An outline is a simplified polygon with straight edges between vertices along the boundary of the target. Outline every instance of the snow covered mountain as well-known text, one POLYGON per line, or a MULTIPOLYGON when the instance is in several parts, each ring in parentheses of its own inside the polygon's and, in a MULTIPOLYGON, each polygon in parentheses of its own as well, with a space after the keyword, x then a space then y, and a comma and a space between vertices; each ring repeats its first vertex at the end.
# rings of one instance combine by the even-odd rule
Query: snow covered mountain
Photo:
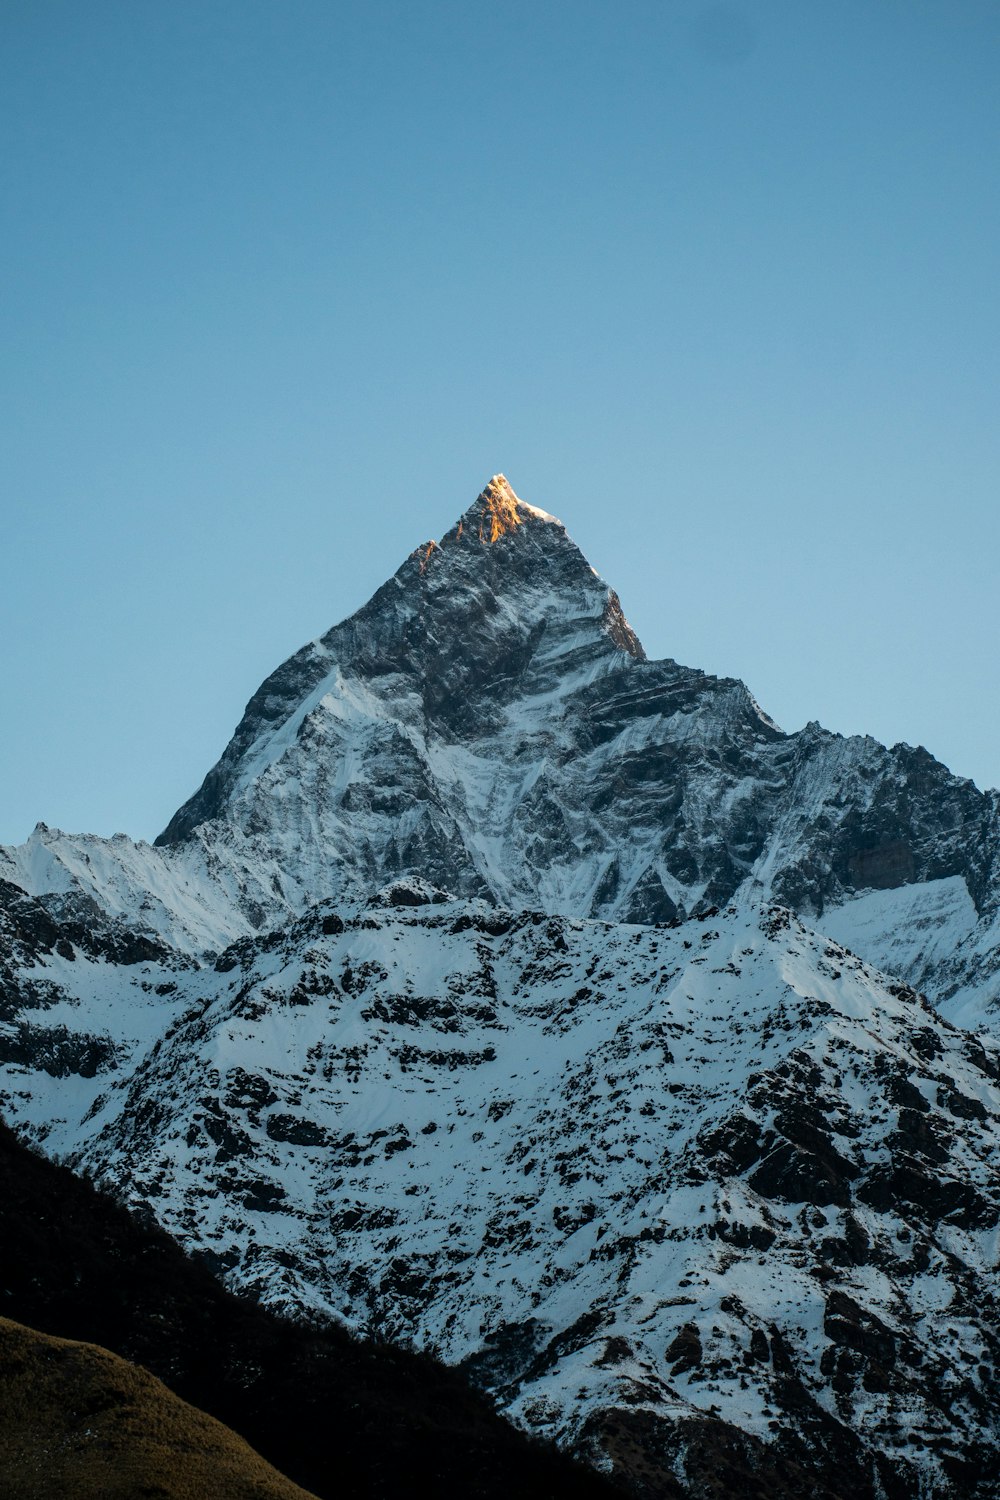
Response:
POLYGON ((221 760, 153 846, 37 830, 25 846, 0 852, 0 1098, 10 1122, 46 1150, 92 1172, 205 1256, 220 1274, 282 1308, 336 1316, 460 1361, 514 1415, 627 1477, 637 1493, 709 1495, 717 1472, 769 1495, 989 1496, 999 1431, 1000 1062, 994 1041, 1000 946, 999 798, 953 776, 925 751, 807 729, 784 735, 740 683, 644 656, 615 596, 552 517, 521 502, 498 475, 440 543, 421 546, 362 610, 289 660, 258 689, 221 760))
POLYGON ((44 934, 2 1072, 3 1109, 26 1135, 120 1191, 228 1278, 280 1309, 333 1315, 386 1338, 416 1342, 462 1364, 517 1418, 658 1495, 681 1479, 699 1496, 720 1453, 772 1495, 815 1494, 990 1496, 999 1427, 1000 1057, 995 1046, 952 1028, 916 994, 805 927, 784 908, 735 907, 667 928, 614 925, 454 900, 409 880, 360 905, 321 904, 284 930, 235 944, 209 968, 171 968, 160 959, 109 967, 52 930, 44 934))
POLYGON ((519 500, 498 475, 443 540, 419 547, 364 608, 295 655, 261 684, 223 756, 152 847, 58 834, 40 825, 25 847, 0 851, 0 875, 67 912, 104 917, 196 954, 297 916, 316 900, 372 893, 400 875, 419 875, 455 894, 579 916, 643 923, 666 920, 742 895, 783 902, 824 926, 833 907, 844 940, 948 1005, 950 1015, 980 1019, 1000 994, 1000 798, 952 775, 925 751, 832 734, 813 725, 787 736, 765 715, 743 684, 664 661, 649 661, 625 620, 617 597, 593 570, 558 521, 519 500))

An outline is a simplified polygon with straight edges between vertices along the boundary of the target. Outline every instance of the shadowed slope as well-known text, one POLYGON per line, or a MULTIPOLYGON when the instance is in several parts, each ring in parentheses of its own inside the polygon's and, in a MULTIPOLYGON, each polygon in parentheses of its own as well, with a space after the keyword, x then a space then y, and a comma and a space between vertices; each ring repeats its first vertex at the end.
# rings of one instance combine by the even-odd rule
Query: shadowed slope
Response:
POLYGON ((23 1148, 6 1127, 0 1126, 0 1306, 6 1315, 58 1336, 96 1343, 145 1366, 181 1396, 246 1437, 269 1462, 324 1500, 411 1495, 420 1490, 443 1496, 587 1500, 616 1493, 605 1481, 511 1427, 453 1371, 404 1350, 361 1345, 340 1329, 299 1327, 225 1293, 206 1269, 189 1260, 165 1234, 142 1226, 88 1183, 23 1148))

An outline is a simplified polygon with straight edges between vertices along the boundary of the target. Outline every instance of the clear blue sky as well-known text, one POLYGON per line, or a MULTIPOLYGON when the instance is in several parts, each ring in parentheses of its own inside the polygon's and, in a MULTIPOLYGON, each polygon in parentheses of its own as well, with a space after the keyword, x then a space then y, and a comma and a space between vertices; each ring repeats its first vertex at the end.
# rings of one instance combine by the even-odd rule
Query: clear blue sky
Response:
POLYGON ((0 840, 21 841, 38 818, 68 829, 153 837, 220 753, 252 690, 288 653, 361 604, 417 543, 442 533, 498 469, 525 498, 559 515, 614 587, 648 651, 742 678, 785 729, 815 717, 831 728, 922 744, 980 785, 1000 785, 997 625, 1000 312, 1000 6, 993 0, 492 1, 410 0, 7 0, 0 10, 0 490, 4 508, 0 566, 0 840))

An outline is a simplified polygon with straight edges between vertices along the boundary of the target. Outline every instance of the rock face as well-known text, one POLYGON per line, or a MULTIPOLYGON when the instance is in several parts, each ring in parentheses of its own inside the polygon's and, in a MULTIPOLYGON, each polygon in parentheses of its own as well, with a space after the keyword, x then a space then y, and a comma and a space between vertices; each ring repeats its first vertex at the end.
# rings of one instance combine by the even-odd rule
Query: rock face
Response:
POLYGON ((26 847, 0 853, 0 875, 47 900, 56 891, 159 941, 197 954, 299 915, 316 899, 354 897, 407 874, 428 879, 457 895, 573 915, 642 923, 668 920, 741 895, 781 901, 823 925, 830 911, 864 900, 851 931, 865 955, 895 968, 964 1018, 990 1008, 998 993, 999 797, 952 775, 924 750, 832 735, 815 725, 783 735, 740 683, 644 656, 613 591, 597 576, 558 521, 520 501, 498 475, 443 540, 419 547, 361 611, 297 653, 261 685, 218 764, 152 847, 66 836, 40 828, 26 847), (951 900, 948 948, 929 959, 906 895, 880 936, 871 929, 870 894, 928 887, 951 900), (901 928, 913 939, 906 954, 898 950, 901 928))
POLYGON ((952 775, 925 751, 806 729, 784 735, 740 683, 644 656, 614 596, 553 518, 522 503, 498 475, 441 543, 422 546, 360 612, 299 652, 261 686, 219 763, 154 846, 37 831, 24 847, 1 853, 0 1079, 4 1108, 22 1132, 114 1185, 232 1281, 282 1308, 336 1317, 460 1361, 513 1415, 628 1478, 636 1494, 711 1495, 719 1473, 771 1495, 988 1497, 997 1435, 998 1059, 991 1039, 1000 949, 998 797, 952 775))
MULTIPOLYGON (((626 927, 446 899, 426 884, 407 882, 353 907, 321 905, 284 930, 235 944, 208 970, 139 967, 130 978, 134 1001, 163 1005, 158 1034, 118 1023, 116 1053, 77 1071, 13 1058, 3 1068, 3 1107, 22 1131, 123 1194, 235 1285, 286 1311, 334 1316, 384 1339, 420 1344, 463 1366, 516 1420, 628 1479, 637 1493, 708 1495, 717 1466, 771 1494, 991 1496, 1000 1425, 997 1230, 1000 1225, 1000 1059, 996 1048, 950 1026, 916 994, 805 927, 786 908, 733 907, 668 927, 626 927)), ((56 985, 73 967, 56 942, 45 964, 56 985)))
POLYGON ((796 735, 782 735, 741 683, 645 657, 614 594, 593 571, 559 522, 517 500, 503 476, 497 476, 442 542, 419 548, 362 611, 286 662, 258 689, 222 759, 156 842, 173 846, 215 819, 311 868, 314 848, 336 859, 344 889, 371 889, 400 874, 421 874, 457 893, 642 923, 728 899, 748 880, 786 904, 818 914, 851 893, 957 876, 964 878, 978 910, 997 908, 996 802, 949 773, 925 751, 832 735, 813 725, 796 735))

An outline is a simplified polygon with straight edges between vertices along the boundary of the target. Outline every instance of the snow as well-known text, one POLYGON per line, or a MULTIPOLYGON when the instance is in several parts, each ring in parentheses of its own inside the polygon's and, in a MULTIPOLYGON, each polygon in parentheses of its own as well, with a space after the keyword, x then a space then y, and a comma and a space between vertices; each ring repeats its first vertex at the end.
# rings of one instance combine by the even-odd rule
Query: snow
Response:
MULTIPOLYGON (((947 1170, 987 1194, 997 1189, 989 1154, 1000 1144, 1000 1091, 966 1054, 964 1035, 935 1022, 919 1001, 782 910, 734 906, 709 919, 656 929, 528 914, 442 898, 424 883, 407 882, 339 912, 342 931, 319 910, 278 936, 241 945, 220 969, 169 971, 172 993, 159 998, 149 965, 130 975, 54 960, 48 967, 68 994, 50 1014, 72 1028, 121 1040, 116 1068, 90 1080, 51 1077, 8 1063, 2 1070, 5 1110, 26 1130, 151 1208, 187 1244, 237 1257, 231 1280, 290 1310, 332 1313, 354 1326, 431 1345, 456 1362, 482 1351, 487 1334, 532 1317, 543 1345, 594 1312, 598 1322, 509 1397, 512 1414, 570 1441, 590 1414, 614 1405, 624 1388, 655 1390, 657 1412, 717 1412, 768 1441, 780 1403, 769 1364, 743 1360, 753 1329, 780 1328, 807 1388, 842 1421, 821 1368, 829 1285, 812 1274, 824 1238, 844 1235, 843 1208, 770 1198, 717 1155, 713 1133, 742 1118, 780 1136, 783 1080, 817 1071, 806 1096, 833 1100, 837 1149, 863 1177, 888 1160, 885 1143, 895 1108, 883 1102, 884 1065, 902 1069, 933 1101, 942 1076, 989 1111, 952 1142, 947 1170), (685 1324, 699 1328, 703 1363, 673 1374, 665 1352, 685 1324), (926 1063, 910 1040, 933 1023, 940 1051, 926 1063), (765 1255, 743 1238, 755 1226, 775 1238, 765 1255), (626 1339, 629 1353, 608 1357, 610 1338, 626 1339)), ((996 1280, 997 1232, 941 1225, 931 1265, 917 1270, 910 1250, 921 1225, 903 1205, 877 1212, 855 1198, 851 1210, 881 1250, 879 1264, 836 1265, 833 1283, 903 1336, 900 1306, 923 1318, 921 1337, 935 1360, 952 1359, 953 1324, 934 1320, 954 1295, 952 1255, 985 1290, 996 1280)), ((858 1388, 852 1420, 877 1443, 892 1402, 858 1388)), ((916 1393, 913 1424, 933 1420, 916 1393)))
POLYGON ((563 523, 559 519, 544 510, 530 504, 522 499, 518 498, 517 503, 519 508, 525 511, 534 518, 540 521, 557 525, 562 527, 563 523))
POLYGON ((2 854, 7 876, 33 895, 84 895, 106 914, 190 954, 213 953, 239 937, 296 918, 313 902, 372 891, 406 869, 469 898, 486 891, 497 901, 575 916, 633 917, 651 879, 675 907, 690 912, 718 886, 719 850, 741 849, 763 828, 759 848, 724 867, 748 900, 793 899, 823 929, 882 968, 926 990, 954 1021, 990 1028, 1000 1025, 1000 925, 994 908, 977 913, 962 875, 913 882, 893 890, 855 893, 822 874, 840 822, 870 818, 902 782, 896 755, 869 739, 842 739, 811 725, 798 736, 783 737, 742 684, 710 678, 671 663, 645 663, 618 649, 604 628, 609 592, 560 527, 533 532, 530 570, 516 563, 524 527, 512 534, 510 574, 491 575, 489 613, 476 613, 484 549, 440 548, 425 575, 400 570, 395 589, 307 648, 309 688, 284 694, 278 672, 270 698, 288 711, 250 726, 219 814, 167 849, 38 829, 24 846, 2 854), (424 684, 408 644, 415 621, 430 639, 456 643, 432 668, 438 674, 467 652, 498 665, 496 691, 471 702, 460 678, 456 694, 469 717, 429 718, 424 684), (812 868, 834 888, 821 897, 788 884, 812 868))
POLYGON ((892 889, 866 892, 823 914, 822 927, 827 934, 890 974, 924 973, 948 958, 975 930, 979 918, 962 876, 955 876, 892 889))
MULTIPOLYGON (((531 1349, 496 1384, 516 1418, 571 1443, 589 1417, 624 1401, 679 1418, 712 1411, 765 1440, 790 1423, 772 1361, 747 1352, 779 1329, 806 1391, 874 1448, 903 1446, 951 1421, 928 1388, 880 1390, 861 1381, 836 1399, 829 1379, 831 1287, 906 1340, 917 1335, 930 1367, 953 1379, 957 1345, 982 1355, 993 1335, 977 1311, 999 1293, 997 1056, 988 1032, 1000 1026, 1000 927, 987 802, 929 761, 908 781, 908 751, 820 730, 784 737, 742 684, 635 657, 608 634, 610 592, 551 516, 521 502, 498 475, 499 498, 550 527, 509 526, 499 547, 450 546, 406 564, 379 600, 311 645, 217 769, 226 786, 217 809, 167 848, 38 828, 21 848, 0 850, 0 869, 57 920, 81 913, 95 934, 144 933, 168 945, 163 961, 116 967, 99 958, 39 950, 16 974, 37 998, 1 1027, 3 1108, 25 1133, 143 1203, 188 1245, 234 1257, 233 1282, 280 1306, 433 1346, 454 1361, 484 1356, 490 1336, 520 1326, 531 1349), (19 1061, 21 1030, 65 1028, 69 1039, 106 1049, 93 1078, 19 1061), (635 901, 659 881, 666 915, 710 901, 722 912, 670 926, 634 925, 635 901), (925 1206, 883 1189, 901 1163, 956 1209, 928 1223, 925 1206), (845 1182, 808 1193, 812 1130, 845 1182), (666 1352, 689 1324, 699 1331, 702 1362, 684 1371, 666 1352), (767 1177, 784 1150, 797 1197, 767 1177), (835 1252, 852 1234, 865 1239, 865 1255, 835 1252), (904 884, 855 889, 867 877, 904 884)), ((961 1411, 988 1445, 998 1436, 984 1416, 961 1411)))

